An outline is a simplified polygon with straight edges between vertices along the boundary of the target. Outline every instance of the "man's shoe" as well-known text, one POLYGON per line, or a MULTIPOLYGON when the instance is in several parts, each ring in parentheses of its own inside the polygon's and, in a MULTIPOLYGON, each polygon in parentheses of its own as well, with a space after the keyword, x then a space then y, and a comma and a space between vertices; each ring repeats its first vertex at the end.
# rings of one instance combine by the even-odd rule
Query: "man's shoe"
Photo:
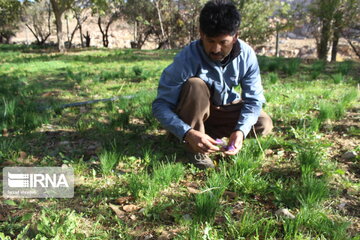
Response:
POLYGON ((201 153, 197 153, 187 152, 187 156, 191 163, 193 164, 200 169, 215 168, 215 166, 212 160, 206 155, 201 153))

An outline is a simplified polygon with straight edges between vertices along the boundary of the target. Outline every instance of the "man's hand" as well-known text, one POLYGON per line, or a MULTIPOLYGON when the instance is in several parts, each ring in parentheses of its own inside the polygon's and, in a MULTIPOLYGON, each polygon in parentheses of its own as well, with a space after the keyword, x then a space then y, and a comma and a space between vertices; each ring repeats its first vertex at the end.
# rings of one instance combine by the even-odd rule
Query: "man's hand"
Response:
POLYGON ((244 138, 244 135, 242 131, 238 130, 238 131, 233 132, 229 138, 228 146, 228 150, 224 152, 225 154, 230 155, 235 155, 239 152, 242 147, 243 142, 244 138))
POLYGON ((211 153, 215 152, 220 151, 219 147, 216 146, 216 141, 208 135, 196 130, 192 129, 186 133, 185 140, 195 152, 199 152, 203 154, 207 153, 211 153))

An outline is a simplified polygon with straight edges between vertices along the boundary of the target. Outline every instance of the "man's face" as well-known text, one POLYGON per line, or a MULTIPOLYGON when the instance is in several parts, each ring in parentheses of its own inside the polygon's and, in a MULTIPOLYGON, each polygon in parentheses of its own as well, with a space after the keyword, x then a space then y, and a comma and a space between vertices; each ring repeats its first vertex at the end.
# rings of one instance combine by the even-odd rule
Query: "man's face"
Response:
POLYGON ((234 44, 237 40, 237 34, 233 35, 220 35, 216 37, 209 37, 204 34, 204 33, 200 32, 202 42, 206 53, 212 60, 216 62, 220 62, 227 57, 230 53, 232 49, 234 44))

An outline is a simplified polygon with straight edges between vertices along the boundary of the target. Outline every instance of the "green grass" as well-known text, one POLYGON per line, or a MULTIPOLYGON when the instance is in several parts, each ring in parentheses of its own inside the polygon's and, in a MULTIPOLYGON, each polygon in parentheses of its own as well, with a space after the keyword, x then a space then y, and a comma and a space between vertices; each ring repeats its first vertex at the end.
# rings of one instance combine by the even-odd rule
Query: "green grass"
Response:
POLYGON ((101 166, 102 171, 104 175, 107 175, 111 173, 118 163, 120 159, 120 155, 115 152, 105 151, 99 155, 99 158, 101 166))
MULTIPOLYGON (((350 239, 356 236, 355 222, 360 220, 356 216, 337 210, 346 189, 347 195, 355 198, 359 187, 356 179, 350 178, 358 165, 358 158, 353 160, 353 168, 343 170, 331 151, 337 146, 329 136, 337 129, 334 123, 343 119, 349 110, 359 108, 359 96, 355 79, 360 66, 357 62, 329 63, 318 61, 308 64, 296 59, 258 57, 267 101, 264 110, 274 119, 274 136, 257 139, 247 138, 241 151, 236 157, 226 158, 219 156, 217 169, 204 172, 183 163, 185 155, 178 141, 172 141, 151 114, 151 104, 156 95, 156 89, 161 72, 172 60, 178 50, 144 51, 128 49, 100 49, 78 50, 64 54, 55 53, 50 49, 42 49, 32 46, 0 45, 0 166, 61 166, 65 164, 73 167, 76 175, 75 197, 71 199, 15 199, 10 201, 0 198, 0 239, 144 239, 152 235, 155 240, 165 233, 171 233, 174 239, 350 239), (117 100, 66 108, 60 107, 65 104, 113 97, 118 96, 117 100), (280 208, 288 208, 295 216, 295 220, 276 216, 274 212, 280 208), (135 206, 135 210, 125 211, 126 206, 135 206), (117 206, 119 211, 115 212, 110 206, 117 206)), ((355 139, 359 134, 355 126, 349 126, 343 134, 355 139)))
POLYGON ((226 178, 225 178, 219 174, 213 173, 208 178, 206 182, 205 187, 202 188, 200 193, 195 196, 195 217, 197 221, 202 222, 206 222, 213 223, 216 214, 220 207, 220 200, 226 188, 228 183, 226 178))

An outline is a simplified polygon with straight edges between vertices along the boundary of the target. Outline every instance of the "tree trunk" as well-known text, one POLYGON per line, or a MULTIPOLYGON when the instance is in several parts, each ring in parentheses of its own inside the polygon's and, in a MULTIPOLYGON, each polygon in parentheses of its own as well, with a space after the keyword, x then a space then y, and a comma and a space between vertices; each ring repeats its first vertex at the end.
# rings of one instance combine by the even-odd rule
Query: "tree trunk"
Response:
POLYGON ((56 18, 57 36, 58 44, 58 48, 59 52, 65 52, 65 41, 63 29, 62 25, 61 16, 63 14, 55 14, 56 18))
POLYGON ((275 56, 278 57, 279 57, 279 31, 280 30, 276 29, 276 49, 275 56))
POLYGON ((41 45, 40 42, 40 40, 38 36, 37 35, 30 26, 26 23, 25 24, 25 25, 30 31, 36 39, 37 43, 37 45, 41 45))
POLYGON ((318 58, 321 60, 327 60, 328 46, 329 41, 331 33, 331 23, 329 20, 325 19, 322 23, 323 25, 321 31, 320 41, 318 45, 318 58))
POLYGON ((335 31, 334 30, 333 39, 332 45, 331 58, 331 62, 336 62, 337 51, 337 47, 339 42, 340 34, 335 31))
POLYGON ((81 45, 82 49, 84 46, 83 35, 82 30, 82 26, 80 23, 79 28, 80 35, 81 45))
POLYGON ((57 1, 55 0, 50 0, 54 12, 56 25, 57 32, 58 48, 59 52, 65 52, 64 35, 62 27, 62 16, 65 10, 64 8, 60 7, 57 1))
POLYGON ((66 15, 65 19, 66 17, 66 27, 67 41, 69 45, 69 50, 71 47, 71 43, 70 34, 69 25, 68 18, 66 15))
POLYGON ((69 42, 68 41, 69 45, 69 49, 72 48, 72 43, 74 36, 76 32, 79 28, 79 27, 78 23, 72 32, 70 36, 70 39, 68 40, 69 42))
POLYGON ((347 39, 347 41, 352 48, 355 53, 359 58, 360 60, 360 49, 357 49, 355 45, 352 43, 350 39, 347 39))
POLYGON ((86 43, 86 47, 90 47, 90 43, 91 39, 89 32, 87 30, 86 35, 83 35, 83 36, 85 39, 86 43))
POLYGON ((339 40, 341 33, 341 14, 339 17, 338 13, 335 18, 334 25, 333 35, 333 39, 331 55, 331 62, 336 62, 337 51, 337 47, 339 42, 339 40))
POLYGON ((159 4, 159 0, 154 0, 154 3, 158 14, 159 24, 160 22, 161 33, 161 37, 158 49, 162 48, 164 49, 168 49, 169 47, 169 39, 166 38, 164 29, 163 24, 162 15, 161 17, 161 12, 159 4))
POLYGON ((106 47, 108 47, 109 42, 108 40, 107 31, 104 31, 102 28, 101 22, 101 18, 99 15, 98 20, 98 24, 100 31, 102 35, 103 46, 106 47))

